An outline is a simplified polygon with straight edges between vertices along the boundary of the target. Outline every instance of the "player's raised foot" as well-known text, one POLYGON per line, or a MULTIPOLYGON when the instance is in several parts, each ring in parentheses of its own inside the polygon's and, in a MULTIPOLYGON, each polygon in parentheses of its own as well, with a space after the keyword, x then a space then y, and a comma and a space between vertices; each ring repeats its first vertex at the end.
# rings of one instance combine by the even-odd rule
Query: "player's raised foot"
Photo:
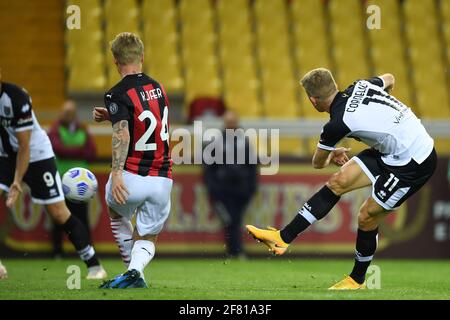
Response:
POLYGON ((367 287, 366 286, 365 282, 361 284, 357 283, 354 279, 347 275, 344 279, 338 282, 329 288, 327 289, 330 290, 355 290, 364 289, 367 287))
POLYGON ((7 271, 4 265, 0 263, 0 280, 2 279, 6 279, 7 277, 7 271))
POLYGON ((87 280, 102 280, 107 278, 107 273, 104 268, 100 265, 99 266, 95 266, 88 268, 88 273, 86 277, 87 280))
POLYGON ((115 289, 138 288, 148 288, 148 287, 144 279, 140 275, 139 271, 133 269, 129 270, 123 274, 119 275, 115 278, 111 280, 105 282, 98 288, 103 289, 115 289))
POLYGON ((280 231, 274 228, 268 227, 268 229, 260 229, 255 227, 251 225, 247 225, 246 228, 249 234, 253 236, 254 239, 265 244, 274 255, 280 255, 284 254, 287 249, 289 245, 283 241, 280 235, 280 231))

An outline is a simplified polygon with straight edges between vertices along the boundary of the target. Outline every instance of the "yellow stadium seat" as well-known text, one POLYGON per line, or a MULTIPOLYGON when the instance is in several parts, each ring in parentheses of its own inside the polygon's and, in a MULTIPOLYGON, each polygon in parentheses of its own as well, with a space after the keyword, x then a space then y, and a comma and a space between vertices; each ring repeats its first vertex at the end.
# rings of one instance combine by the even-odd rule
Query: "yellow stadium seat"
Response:
POLYGON ((303 75, 307 72, 318 67, 331 68, 330 58, 328 53, 329 49, 329 45, 327 42, 327 36, 324 12, 324 7, 322 2, 315 0, 297 0, 291 2, 292 19, 295 48, 295 52, 296 62, 299 69, 299 73, 296 77, 297 83, 297 90, 301 91, 301 97, 300 101, 301 111, 301 116, 309 118, 323 118, 327 116, 317 112, 310 103, 308 98, 298 82, 303 75))
POLYGON ((219 78, 218 59, 215 49, 216 43, 216 36, 213 23, 213 9, 210 0, 180 0, 178 8, 179 15, 182 24, 181 31, 182 60, 184 65, 185 73, 185 92, 186 96, 185 103, 188 106, 192 99, 201 96, 221 97, 221 82, 219 78))
POLYGON ((105 44, 106 50, 105 52, 107 64, 107 86, 110 87, 114 86, 120 79, 113 61, 109 48, 109 43, 114 39, 116 35, 122 32, 132 32, 140 35, 139 20, 139 13, 138 2, 135 0, 106 0, 104 4, 104 17, 106 26, 105 39, 105 44))
POLYGON ((261 84, 263 113, 266 117, 277 118, 295 118, 299 116, 297 93, 295 85, 296 83, 293 72, 294 68, 290 48, 288 28, 288 19, 286 3, 284 0, 275 0, 271 1, 257 0, 254 3, 254 14, 256 21, 256 34, 259 64, 262 66, 261 71, 261 84))
POLYGON ((435 141, 435 146, 436 152, 440 155, 450 155, 450 139, 448 138, 436 138, 435 141))
POLYGON ((368 65, 368 57, 366 53, 367 45, 367 40, 363 32, 365 27, 365 22, 362 18, 361 9, 361 2, 358 0, 330 0, 329 5, 330 21, 332 24, 331 33, 333 48, 332 50, 337 69, 336 78, 339 86, 343 89, 356 80, 370 76, 368 65))
POLYGON ((261 116, 261 105, 258 94, 258 81, 256 73, 256 66, 252 50, 253 40, 250 22, 248 3, 240 0, 218 1, 217 6, 220 48, 220 59, 223 75, 223 86, 224 96, 227 107, 235 111, 242 117, 256 117, 261 116))
POLYGON ((413 70, 412 78, 415 87, 416 101, 420 116, 423 118, 450 118, 449 98, 446 77, 446 63, 442 58, 443 46, 439 34, 438 17, 436 3, 432 0, 407 0, 403 5, 406 24, 406 33, 413 70), (423 19, 424 16, 430 17, 427 19, 423 19))
POLYGON ((279 151, 280 155, 301 156, 305 155, 306 151, 304 146, 304 142, 302 138, 300 137, 280 137, 279 144, 279 151))
POLYGON ((183 87, 183 80, 181 74, 181 63, 178 50, 178 35, 176 27, 176 9, 174 0, 144 0, 142 4, 142 16, 146 18, 143 21, 143 39, 145 47, 145 60, 144 64, 146 72, 163 84, 168 92, 179 92, 183 87))
POLYGON ((383 0, 371 0, 366 3, 366 7, 374 4, 379 6, 383 14, 381 22, 381 29, 368 30, 368 34, 371 42, 371 55, 374 67, 375 75, 380 75, 386 73, 391 73, 395 76, 396 80, 394 95, 407 105, 411 105, 411 94, 410 83, 408 79, 408 75, 404 48, 401 34, 399 1, 383 0))
POLYGON ((100 1, 96 0, 70 0, 68 4, 78 5, 82 11, 81 30, 69 30, 65 33, 66 51, 66 65, 68 73, 68 92, 90 92, 103 91, 106 85, 105 72, 105 61, 103 51, 103 32, 101 28, 102 22, 102 10, 100 1))
MULTIPOLYGON (((450 47, 450 1, 446 0, 442 0, 438 3, 440 3, 440 7, 439 9, 441 13, 442 17, 443 28, 443 32, 445 39, 447 47, 447 51, 450 47)), ((450 56, 448 52, 447 53, 447 55, 450 56)))
POLYGON ((104 57, 101 51, 94 53, 85 50, 83 54, 80 50, 80 54, 76 55, 77 59, 73 60, 69 68, 68 73, 69 77, 68 84, 69 91, 74 92, 92 92, 104 90, 106 81, 104 74, 104 57))

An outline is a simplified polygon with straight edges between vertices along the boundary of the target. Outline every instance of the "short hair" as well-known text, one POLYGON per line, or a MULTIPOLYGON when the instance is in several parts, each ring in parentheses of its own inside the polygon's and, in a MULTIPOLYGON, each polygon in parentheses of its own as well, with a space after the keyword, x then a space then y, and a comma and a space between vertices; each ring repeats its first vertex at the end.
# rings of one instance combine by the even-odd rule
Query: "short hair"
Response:
POLYGON ((323 100, 327 98, 333 94, 337 89, 337 85, 334 79, 332 73, 328 69, 322 68, 318 68, 310 71, 304 75, 300 82, 304 88, 308 96, 317 98, 323 100))
POLYGON ((119 65, 137 64, 141 62, 141 59, 144 53, 144 45, 142 41, 139 36, 133 33, 128 32, 124 32, 118 34, 115 39, 110 42, 110 48, 113 55, 119 65))

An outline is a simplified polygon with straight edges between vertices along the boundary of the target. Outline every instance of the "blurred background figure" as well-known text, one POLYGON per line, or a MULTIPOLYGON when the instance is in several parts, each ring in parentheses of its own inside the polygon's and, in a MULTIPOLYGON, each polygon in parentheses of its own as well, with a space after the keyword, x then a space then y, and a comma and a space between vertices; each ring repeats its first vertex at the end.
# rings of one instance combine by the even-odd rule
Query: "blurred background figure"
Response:
MULTIPOLYGON (((71 100, 67 100, 63 105, 59 118, 52 126, 49 132, 49 136, 52 143, 54 152, 56 157, 58 170, 61 176, 70 169, 76 167, 88 168, 90 162, 96 158, 96 147, 92 137, 84 124, 80 123, 77 116, 77 106, 75 102, 71 100)), ((77 216, 89 232, 88 203, 77 203, 66 200, 67 206, 72 213, 77 216)), ((61 227, 53 225, 52 235, 53 251, 53 256, 58 257, 63 255, 62 239, 63 231, 61 227)), ((91 239, 88 240, 92 243, 91 239)))
MULTIPOLYGON (((239 257, 245 257, 242 242, 242 222, 246 209, 257 189, 258 174, 257 173, 257 165, 249 163, 249 156, 251 152, 254 152, 247 137, 240 138, 235 136, 231 141, 226 141, 226 135, 224 130, 221 139, 223 139, 223 154, 224 164, 218 164, 204 165, 204 179, 214 210, 219 216, 224 226, 225 237, 228 257, 232 258, 239 257), (234 152, 234 160, 233 164, 225 164, 226 154, 234 152), (245 164, 237 164, 237 155, 245 153, 245 164)), ((225 129, 235 130, 239 128, 239 121, 236 113, 230 111, 226 111, 223 117, 225 129)))

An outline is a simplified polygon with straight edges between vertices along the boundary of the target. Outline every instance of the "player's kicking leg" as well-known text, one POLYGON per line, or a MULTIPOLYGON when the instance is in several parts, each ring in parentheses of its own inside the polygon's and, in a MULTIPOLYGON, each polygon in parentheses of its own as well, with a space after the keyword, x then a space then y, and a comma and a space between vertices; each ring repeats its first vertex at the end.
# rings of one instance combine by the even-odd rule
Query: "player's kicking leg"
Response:
POLYGON ((246 226, 247 230, 256 240, 264 243, 269 249, 269 251, 276 255, 281 255, 285 253, 289 245, 299 234, 305 230, 315 222, 325 217, 339 200, 342 195, 353 190, 371 185, 371 180, 365 175, 361 168, 353 159, 343 165, 337 173, 333 174, 324 187, 312 196, 303 206, 291 222, 283 230, 277 230, 273 228, 264 229, 260 229, 250 225, 246 226))

